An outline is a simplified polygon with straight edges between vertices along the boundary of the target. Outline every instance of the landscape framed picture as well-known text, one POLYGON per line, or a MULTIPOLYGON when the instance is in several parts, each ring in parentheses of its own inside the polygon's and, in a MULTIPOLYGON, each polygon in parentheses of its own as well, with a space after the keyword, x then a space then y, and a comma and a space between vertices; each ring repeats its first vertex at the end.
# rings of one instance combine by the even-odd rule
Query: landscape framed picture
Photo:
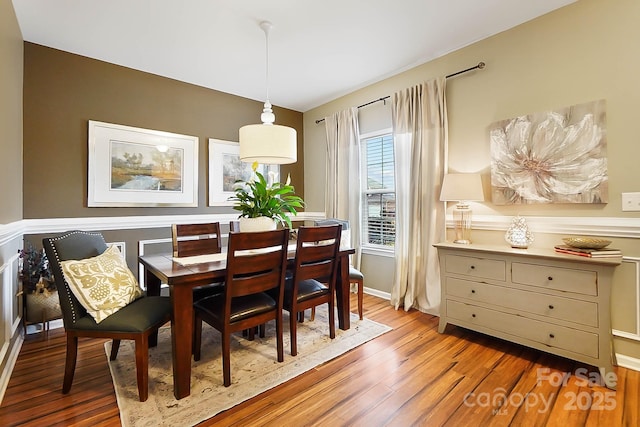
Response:
POLYGON ((198 137, 108 123, 90 120, 88 135, 88 207, 198 207, 198 137))
MULTIPOLYGON (((234 202, 228 199, 234 195, 234 186, 237 180, 245 181, 250 180, 253 176, 252 163, 241 162, 239 154, 240 148, 238 142, 209 138, 209 206, 233 206, 234 202)), ((269 171, 273 171, 277 175, 279 172, 279 165, 269 165, 259 164, 257 171, 267 177, 269 171)))

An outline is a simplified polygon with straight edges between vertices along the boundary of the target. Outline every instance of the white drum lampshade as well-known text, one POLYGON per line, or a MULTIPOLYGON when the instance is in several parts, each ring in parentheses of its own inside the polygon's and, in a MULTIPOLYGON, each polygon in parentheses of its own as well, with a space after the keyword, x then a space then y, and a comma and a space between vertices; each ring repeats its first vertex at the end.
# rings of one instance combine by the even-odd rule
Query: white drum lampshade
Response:
POLYGON ((239 129, 240 157, 241 161, 251 163, 256 162, 264 164, 288 164, 297 162, 297 134, 295 129, 284 126, 263 123, 243 126, 239 129))

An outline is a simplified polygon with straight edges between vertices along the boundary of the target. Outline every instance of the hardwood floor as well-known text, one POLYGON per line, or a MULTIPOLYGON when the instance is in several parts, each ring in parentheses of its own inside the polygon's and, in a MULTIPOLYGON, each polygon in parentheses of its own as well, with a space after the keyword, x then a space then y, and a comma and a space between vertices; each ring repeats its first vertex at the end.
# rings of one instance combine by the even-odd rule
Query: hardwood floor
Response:
MULTIPOLYGON (((588 366, 449 325, 446 334, 437 334, 438 318, 412 310, 408 312, 394 310, 387 301, 365 294, 365 317, 394 327, 392 331, 296 378, 239 405, 201 424, 205 426, 291 425, 348 426, 459 426, 463 425, 528 426, 639 426, 640 372, 616 367, 618 382, 617 392, 589 383, 585 378, 598 372, 588 366), (565 373, 573 374, 562 385, 562 378, 565 373)), ((41 341, 38 334, 29 336, 23 346, 0 408, 0 426, 74 425, 79 426, 117 426, 121 423, 102 341, 81 339, 74 383, 69 395, 60 394, 64 365, 64 333, 59 329, 50 332, 48 340, 41 341)), ((352 295, 352 306, 356 306, 356 298, 352 295)))

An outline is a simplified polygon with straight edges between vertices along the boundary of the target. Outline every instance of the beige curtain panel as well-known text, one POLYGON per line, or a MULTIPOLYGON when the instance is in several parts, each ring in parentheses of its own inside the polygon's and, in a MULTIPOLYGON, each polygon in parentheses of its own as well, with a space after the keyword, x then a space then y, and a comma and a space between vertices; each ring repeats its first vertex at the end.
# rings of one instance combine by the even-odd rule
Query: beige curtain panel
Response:
POLYGON ((394 282, 391 295, 391 303, 397 309, 402 305, 406 311, 413 307, 431 314, 439 314, 440 296, 439 268, 436 249, 432 245, 445 239, 445 206, 438 198, 445 167, 448 128, 445 95, 445 76, 395 93, 392 97, 392 114, 394 138, 396 189, 396 230, 394 282))

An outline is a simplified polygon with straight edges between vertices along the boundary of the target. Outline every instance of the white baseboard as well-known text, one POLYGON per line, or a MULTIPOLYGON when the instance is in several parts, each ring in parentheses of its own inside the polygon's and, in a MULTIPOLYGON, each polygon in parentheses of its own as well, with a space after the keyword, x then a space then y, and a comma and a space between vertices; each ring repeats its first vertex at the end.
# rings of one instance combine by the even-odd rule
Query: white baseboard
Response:
POLYGON ((616 358, 618 366, 622 367, 636 371, 640 371, 640 359, 635 358, 628 356, 616 353, 616 358))
POLYGON ((0 403, 2 402, 12 373, 18 358, 24 339, 23 334, 18 334, 15 342, 7 360, 7 363, 5 368, 0 375, 0 403))
POLYGON ((363 289, 364 294, 365 293, 374 296, 379 297, 386 300, 390 300, 390 293, 381 291, 376 289, 365 287, 363 289))

